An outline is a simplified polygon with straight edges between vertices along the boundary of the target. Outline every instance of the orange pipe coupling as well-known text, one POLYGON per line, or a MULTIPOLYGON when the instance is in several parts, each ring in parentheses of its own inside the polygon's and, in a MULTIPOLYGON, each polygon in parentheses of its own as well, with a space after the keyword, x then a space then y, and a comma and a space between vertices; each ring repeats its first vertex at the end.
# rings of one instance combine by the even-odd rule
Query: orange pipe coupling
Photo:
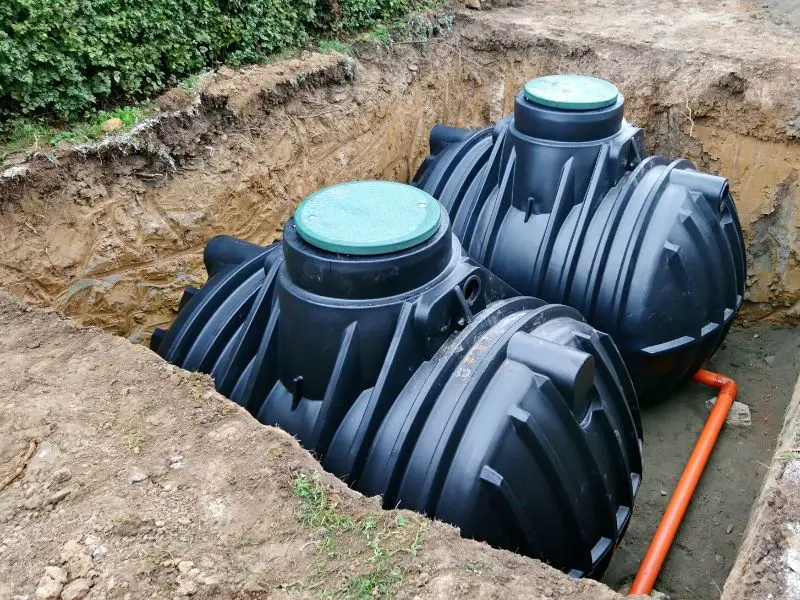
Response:
POLYGON ((733 380, 723 375, 701 369, 692 377, 695 381, 719 389, 717 401, 708 418, 667 506, 630 590, 629 596, 650 594, 660 571, 665 561, 717 439, 737 394, 737 386, 733 380))

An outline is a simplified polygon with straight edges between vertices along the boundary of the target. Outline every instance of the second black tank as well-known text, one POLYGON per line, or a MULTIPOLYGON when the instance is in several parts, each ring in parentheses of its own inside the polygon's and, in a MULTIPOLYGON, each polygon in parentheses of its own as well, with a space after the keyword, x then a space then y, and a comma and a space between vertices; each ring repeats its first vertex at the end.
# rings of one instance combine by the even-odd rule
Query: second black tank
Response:
POLYGON ((746 272, 743 236, 726 178, 695 171, 690 162, 646 155, 642 130, 627 123, 623 117, 624 99, 614 86, 606 81, 584 76, 552 76, 531 80, 516 97, 514 112, 495 126, 477 132, 436 125, 430 136, 431 153, 417 172, 414 183, 438 199, 448 209, 456 236, 462 241, 469 255, 523 293, 577 308, 594 327, 610 334, 621 351, 642 400, 665 396, 706 361, 721 343, 743 299, 746 272))

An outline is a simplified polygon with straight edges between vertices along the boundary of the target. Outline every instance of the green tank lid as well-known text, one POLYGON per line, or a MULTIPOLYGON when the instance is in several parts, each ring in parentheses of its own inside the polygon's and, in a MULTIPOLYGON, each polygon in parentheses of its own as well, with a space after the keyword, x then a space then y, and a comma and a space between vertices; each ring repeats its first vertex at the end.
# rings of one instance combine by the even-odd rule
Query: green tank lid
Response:
POLYGON ((358 181, 334 185, 316 192, 305 199, 296 210, 294 217, 297 232, 306 242, 322 250, 351 255, 378 255, 406 249, 428 240, 435 234, 439 227, 441 215, 439 203, 427 193, 417 188, 404 184, 382 181, 358 181))
POLYGON ((552 75, 537 78, 527 82, 524 88, 524 94, 527 100, 545 106, 566 110, 587 110, 603 108, 614 105, 618 99, 619 91, 612 83, 598 78, 580 75, 552 75))

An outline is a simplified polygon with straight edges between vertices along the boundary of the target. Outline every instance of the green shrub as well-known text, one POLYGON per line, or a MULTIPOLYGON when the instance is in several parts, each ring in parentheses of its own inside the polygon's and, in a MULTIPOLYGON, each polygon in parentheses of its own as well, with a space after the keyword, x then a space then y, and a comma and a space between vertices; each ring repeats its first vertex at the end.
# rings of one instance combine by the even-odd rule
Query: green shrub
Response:
POLYGON ((43 115, 52 119, 71 119, 83 117, 99 108, 149 97, 188 75, 224 62, 232 66, 262 61, 269 55, 304 44, 310 35, 369 27, 379 19, 398 15, 408 10, 411 0, 154 0, 144 2, 130 0, 0 0, 0 122, 22 115, 43 115))

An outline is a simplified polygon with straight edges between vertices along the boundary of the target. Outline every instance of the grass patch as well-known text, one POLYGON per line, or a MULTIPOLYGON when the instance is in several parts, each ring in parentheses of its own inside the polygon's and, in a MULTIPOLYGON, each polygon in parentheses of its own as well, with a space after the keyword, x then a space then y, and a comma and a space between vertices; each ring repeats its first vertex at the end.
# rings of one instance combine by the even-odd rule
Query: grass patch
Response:
POLYGON ((111 119, 120 119, 121 125, 113 132, 122 132, 130 130, 136 124, 154 112, 154 106, 147 104, 133 106, 124 106, 111 111, 98 111, 89 120, 60 126, 51 124, 44 120, 32 120, 18 119, 5 124, 0 131, 0 163, 9 154, 25 150, 36 151, 50 151, 64 141, 74 145, 94 141, 106 134, 102 127, 105 122, 111 119))
POLYGON ((321 39, 317 41, 318 50, 324 54, 331 54, 333 51, 348 56, 354 56, 354 49, 352 44, 334 39, 321 39))
POLYGON ((138 429, 135 424, 129 423, 123 427, 123 434, 128 448, 132 453, 137 454, 139 453, 141 448, 145 441, 145 437, 138 429))
POLYGON ((184 91, 193 98, 198 96, 203 90, 203 83, 205 78, 213 75, 214 71, 207 71, 200 74, 195 74, 188 77, 179 82, 177 86, 180 89, 184 91))
POLYGON ((297 517, 301 525, 316 532, 316 554, 311 578, 307 583, 295 582, 284 585, 284 590, 301 592, 306 597, 342 600, 364 600, 394 598, 396 588, 403 580, 408 566, 422 550, 429 523, 421 516, 408 516, 398 511, 383 511, 358 518, 354 518, 342 512, 338 503, 324 488, 317 473, 299 473, 292 479, 292 489, 300 501, 297 517))

